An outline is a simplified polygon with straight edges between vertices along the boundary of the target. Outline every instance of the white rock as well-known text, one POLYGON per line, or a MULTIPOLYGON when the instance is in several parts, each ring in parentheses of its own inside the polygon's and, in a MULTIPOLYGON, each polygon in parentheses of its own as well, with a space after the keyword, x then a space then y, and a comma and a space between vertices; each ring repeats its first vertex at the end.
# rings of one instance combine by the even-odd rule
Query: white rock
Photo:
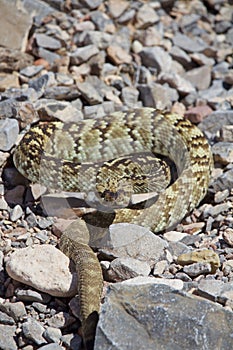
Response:
POLYGON ((170 231, 165 233, 163 234, 165 235, 163 235, 165 239, 166 239, 170 242, 177 242, 181 240, 186 236, 187 236, 187 233, 174 231, 170 231))
POLYGON ((137 285, 144 284, 164 284, 169 286, 173 288, 178 290, 182 290, 183 288, 183 281, 179 279, 167 279, 163 278, 145 277, 140 276, 133 278, 122 282, 122 283, 127 284, 137 285))
POLYGON ((45 244, 32 247, 23 248, 15 251, 9 256, 6 262, 6 270, 10 277, 43 292, 50 294, 54 296, 63 297, 74 296, 77 292, 77 276, 76 272, 70 272, 69 265, 70 260, 59 250, 51 245, 45 244))

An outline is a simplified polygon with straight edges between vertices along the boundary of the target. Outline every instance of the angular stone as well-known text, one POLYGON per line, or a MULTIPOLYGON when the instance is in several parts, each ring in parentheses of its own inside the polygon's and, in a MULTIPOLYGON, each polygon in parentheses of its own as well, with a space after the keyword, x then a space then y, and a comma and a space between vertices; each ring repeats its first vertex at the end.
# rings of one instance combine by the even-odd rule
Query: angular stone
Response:
POLYGON ((190 65, 192 61, 190 57, 185 51, 180 48, 176 46, 172 46, 171 50, 169 52, 172 57, 178 62, 184 66, 190 66, 190 65))
POLYGON ((16 205, 12 210, 10 213, 10 219, 14 222, 18 220, 23 215, 23 211, 21 206, 20 205, 16 205))
POLYGON ((15 341, 16 333, 16 326, 15 326, 0 324, 0 348, 3 350, 17 350, 18 348, 18 347, 15 341))
POLYGON ((181 93, 179 94, 185 95, 196 92, 195 91, 195 89, 191 82, 190 82, 186 79, 180 75, 176 73, 163 73, 159 76, 159 80, 163 83, 167 82, 171 87, 176 89, 181 93))
POLYGON ((117 18, 121 16, 129 6, 129 2, 124 0, 119 0, 117 1, 113 0, 109 0, 108 3, 109 11, 111 15, 113 18, 117 18))
POLYGON ((147 67, 152 67, 157 69, 158 73, 163 72, 169 72, 171 68, 172 62, 171 56, 164 49, 160 47, 150 47, 148 48, 143 48, 143 50, 139 52, 139 54, 142 60, 142 64, 146 66, 147 67))
POLYGON ((67 327, 75 322, 76 322, 76 320, 73 316, 66 312, 58 312, 47 321, 49 322, 47 322, 49 326, 57 328, 63 328, 67 327))
POLYGON ((220 164, 224 164, 232 163, 233 161, 233 143, 231 142, 218 142, 212 146, 212 151, 214 158, 216 162, 220 162, 220 164))
POLYGON ((210 86, 211 80, 211 67, 207 65, 201 67, 195 68, 186 72, 184 75, 185 78, 195 87, 199 90, 209 89, 207 88, 210 86))
POLYGON ((32 24, 32 14, 27 13, 20 8, 20 4, 16 2, 16 3, 4 0, 0 2, 0 11, 1 15, 0 28, 0 46, 2 46, 14 49, 25 52, 26 51, 26 47, 28 34, 32 24), (17 24, 17 30, 15 25, 17 24))
POLYGON ((167 242, 155 235, 147 229, 143 227, 137 225, 125 223, 120 224, 114 224, 109 227, 109 235, 106 236, 104 241, 100 243, 100 249, 101 253, 110 257, 132 258, 137 259, 141 261, 147 262, 150 266, 162 258, 164 254, 164 248, 168 246, 167 242))
POLYGON ((49 72, 37 78, 35 78, 29 81, 29 87, 30 87, 37 91, 41 91, 44 92, 44 91, 47 87, 52 86, 56 84, 55 76, 53 72, 49 72))
POLYGON ((95 9, 100 6, 103 0, 81 0, 80 2, 85 6, 86 6, 92 10, 95 9))
POLYGON ((13 73, 11 74, 4 73, 0 73, 0 91, 4 91, 11 88, 18 88, 19 86, 19 80, 17 75, 13 73))
POLYGON ((52 50, 56 50, 61 48, 61 44, 59 40, 56 39, 45 34, 43 34, 37 33, 35 36, 36 41, 38 46, 52 50))
POLYGON ((35 107, 39 115, 43 118, 47 116, 48 117, 54 118, 54 117, 64 122, 74 122, 82 119, 82 113, 74 107, 69 102, 65 101, 59 101, 51 99, 40 99, 36 104, 35 102, 35 107))
POLYGON ((0 71, 3 72, 8 72, 17 71, 26 67, 29 65, 33 64, 33 57, 25 52, 21 52, 15 49, 11 49, 2 47, 0 47, 0 71))
POLYGON ((90 58, 99 53, 99 50, 96 45, 92 44, 94 45, 89 45, 79 48, 76 49, 71 55, 71 64, 74 65, 79 65, 89 60, 90 58))
POLYGON ((114 64, 119 65, 123 63, 131 63, 132 59, 131 55, 123 48, 121 46, 115 45, 110 45, 107 49, 107 53, 109 57, 109 58, 114 64))
POLYGON ((224 283, 224 282, 220 280, 216 280, 202 279, 199 284, 198 287, 198 294, 202 296, 203 297, 207 298, 212 301, 219 302, 224 305, 230 298, 231 302, 233 299, 233 287, 232 282, 224 283))
POLYGON ((177 258, 177 263, 183 266, 185 265, 189 265, 189 264, 201 262, 210 263, 212 268, 212 273, 215 273, 216 271, 220 266, 220 262, 219 257, 214 251, 205 249, 203 250, 197 251, 193 251, 179 255, 177 258))
POLYGON ((204 131, 207 130, 211 133, 214 134, 219 130, 221 129, 223 125, 233 125, 233 111, 231 110, 222 110, 218 111, 215 111, 208 116, 208 117, 203 120, 203 122, 198 125, 200 129, 204 131))
POLYGON ((45 343, 47 343, 46 342, 42 335, 45 330, 41 323, 31 317, 28 317, 27 321, 22 324, 22 329, 24 336, 28 339, 32 341, 37 345, 41 345, 45 343))
POLYGON ((109 46, 113 36, 111 34, 103 32, 97 31, 92 30, 87 32, 83 41, 84 43, 84 45, 94 45, 99 48, 98 49, 102 50, 107 48, 109 46))
POLYGON ((19 126, 17 120, 8 118, 0 120, 0 150, 3 151, 8 151, 12 148, 16 141, 19 133, 19 126))
POLYGON ((213 110, 207 105, 202 105, 204 106, 198 106, 189 108, 184 114, 187 119, 188 119, 193 123, 199 123, 205 118, 212 113, 213 110))
POLYGON ((233 125, 223 125, 220 131, 221 136, 221 140, 225 142, 232 142, 233 138, 233 125))
POLYGON ((193 39, 184 34, 178 33, 174 36, 173 41, 174 45, 178 46, 179 47, 187 52, 192 52, 190 53, 197 52, 202 52, 206 49, 207 45, 201 39, 197 38, 198 39, 193 39))
POLYGON ((6 264, 6 269, 9 275, 14 279, 41 291, 56 296, 73 296, 77 290, 77 276, 75 272, 70 272, 69 265, 69 260, 61 251, 50 245, 46 244, 33 247, 35 248, 29 247, 20 249, 11 254, 6 264))
POLYGON ((108 280, 114 281, 117 282, 121 281, 138 276, 139 275, 148 276, 150 272, 150 265, 145 262, 140 261, 136 259, 130 258, 115 258, 110 264, 110 266, 107 272, 107 276, 108 280))
POLYGON ((151 4, 143 4, 139 9, 136 16, 136 27, 142 29, 144 29, 150 26, 159 21, 159 17, 155 11, 150 5, 151 4))
MULTIPOLYGON (((147 84, 139 85, 138 88, 140 92, 140 98, 143 102, 143 105, 147 107, 152 107, 163 110, 164 109, 170 109, 171 107, 171 102, 175 97, 172 100, 171 96, 174 90, 170 88, 159 84, 153 83, 150 84, 147 84)), ((177 98, 178 100, 178 94, 177 93, 175 101, 177 98)))
POLYGON ((96 29, 100 31, 114 33, 115 31, 115 26, 111 18, 104 12, 97 10, 90 13, 90 17, 92 21, 95 25, 96 29))
POLYGON ((43 66, 41 65, 31 65, 33 66, 28 66, 20 70, 20 74, 21 74, 29 78, 30 78, 38 74, 43 68, 43 66))
POLYGON ((97 328, 95 346, 95 350, 108 350, 114 342, 114 349, 154 350, 169 349, 184 349, 195 350, 202 347, 204 342, 207 349, 216 349, 216 344, 221 343, 221 350, 227 350, 233 347, 233 340, 231 336, 231 331, 233 319, 233 313, 227 311, 211 302, 191 296, 183 292, 176 291, 170 287, 162 285, 149 284, 145 285, 130 285, 117 283, 110 286, 110 290, 106 302, 103 304, 99 322, 97 328))
POLYGON ((9 316, 11 317, 17 322, 22 320, 22 318, 26 316, 26 310, 24 305, 22 302, 18 302, 12 303, 5 301, 7 302, 1 302, 0 305, 0 310, 5 313, 9 316))
POLYGON ((210 263, 198 262, 200 263, 195 263, 188 265, 184 266, 183 271, 188 275, 192 277, 197 277, 197 276, 211 273, 212 268, 211 267, 210 263))
POLYGON ((223 233, 223 238, 226 243, 230 246, 233 247, 233 229, 229 227, 229 228, 226 229, 223 233))
POLYGON ((129 86, 122 88, 122 96, 121 96, 123 101, 127 106, 131 108, 135 108, 138 100, 139 92, 136 88, 129 86))
POLYGON ((94 88, 92 84, 88 82, 85 82, 81 83, 77 83, 77 86, 80 92, 83 97, 89 104, 94 105, 102 102, 103 100, 103 98, 98 91, 94 88))
POLYGON ((38 55, 39 57, 44 59, 45 60, 50 64, 48 65, 55 65, 61 60, 61 56, 58 54, 42 47, 39 47, 38 51, 38 55))

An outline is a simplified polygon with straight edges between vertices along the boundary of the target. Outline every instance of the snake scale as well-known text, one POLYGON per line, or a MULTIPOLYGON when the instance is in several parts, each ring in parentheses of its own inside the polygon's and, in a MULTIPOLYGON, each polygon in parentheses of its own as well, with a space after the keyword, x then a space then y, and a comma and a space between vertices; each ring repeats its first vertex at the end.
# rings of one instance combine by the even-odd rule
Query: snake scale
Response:
MULTIPOLYGON (((16 149, 14 156, 14 163, 18 170, 32 182, 39 182, 49 187, 53 187, 67 191, 96 191, 96 185, 101 169, 104 174, 102 183, 98 184, 99 189, 111 194, 111 188, 103 189, 104 185, 111 186, 112 165, 112 160, 123 157, 119 162, 116 172, 120 173, 120 183, 126 172, 126 178, 130 179, 130 165, 135 170, 135 163, 123 158, 128 155, 146 152, 159 154, 172 160, 175 164, 178 176, 168 187, 159 193, 153 203, 142 209, 125 207, 117 207, 114 211, 113 223, 126 222, 137 224, 150 228, 155 233, 171 227, 177 223, 201 201, 207 191, 213 163, 209 144, 200 130, 183 117, 176 114, 164 112, 150 108, 141 108, 130 111, 117 112, 100 119, 89 119, 73 123, 52 122, 36 124, 27 132, 16 149)), ((75 227, 70 228, 71 233, 67 232, 61 238, 60 248, 75 262, 79 278, 79 294, 81 306, 81 317, 84 342, 87 349, 93 349, 95 329, 98 317, 102 280, 101 270, 97 258, 89 246, 84 224, 78 233, 79 241, 75 240, 75 227)), ((141 177, 136 176, 137 187, 141 185, 141 177)), ((124 189, 124 181, 120 188, 124 189)))

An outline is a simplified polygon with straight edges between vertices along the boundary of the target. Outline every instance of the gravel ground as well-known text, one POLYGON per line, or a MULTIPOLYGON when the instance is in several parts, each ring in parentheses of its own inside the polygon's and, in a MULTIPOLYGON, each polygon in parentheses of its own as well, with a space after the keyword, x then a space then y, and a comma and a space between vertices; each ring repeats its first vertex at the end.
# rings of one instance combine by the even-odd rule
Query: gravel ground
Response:
MULTIPOLYGON (((72 209, 70 195, 51 193, 41 185, 31 184, 16 171, 12 159, 15 146, 32 123, 55 120, 74 122, 87 118, 99 118, 114 111, 147 106, 181 113, 202 129, 211 144, 215 165, 209 190, 201 204, 172 231, 157 236, 144 232, 142 227, 125 224, 110 227, 111 246, 98 249, 106 285, 139 276, 155 276, 155 283, 163 282, 177 289, 213 302, 232 315, 233 301, 233 74, 233 4, 231 0, 181 1, 164 0, 158 1, 95 0, 47 1, 32 0, 10 1, 3 0, 0 4, 1 21, 0 30, 0 162, 1 169, 0 195, 0 350, 34 350, 81 349, 81 338, 79 334, 78 305, 76 294, 75 272, 69 270, 69 261, 56 248, 61 232, 84 209, 72 209), (119 249, 119 242, 113 240, 116 234, 122 242, 126 233, 130 250, 119 249), (135 242, 135 233, 140 238, 135 242)), ((99 339, 95 349, 104 349, 104 339, 99 339)), ((229 349, 215 346, 217 350, 229 349)), ((199 349, 211 349, 204 346, 199 349)))

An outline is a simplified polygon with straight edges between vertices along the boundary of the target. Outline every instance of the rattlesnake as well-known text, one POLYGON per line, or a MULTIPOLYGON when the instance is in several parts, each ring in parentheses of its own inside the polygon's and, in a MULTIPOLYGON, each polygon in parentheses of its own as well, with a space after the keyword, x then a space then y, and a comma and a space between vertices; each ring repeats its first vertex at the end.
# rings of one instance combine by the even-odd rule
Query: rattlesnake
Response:
MULTIPOLYGON (((209 145, 201 131, 181 116, 175 114, 158 111, 151 108, 142 108, 131 111, 114 113, 101 119, 84 120, 76 123, 65 124, 59 122, 42 123, 31 128, 21 141, 14 154, 14 162, 18 170, 32 182, 39 182, 49 187, 54 187, 68 191, 96 191, 96 180, 101 168, 107 177, 113 164, 107 161, 123 156, 122 161, 118 162, 121 176, 122 178, 124 171, 130 176, 125 156, 145 152, 151 152, 168 157, 175 163, 178 176, 172 184, 156 196, 154 200, 146 203, 143 208, 119 208, 111 210, 113 223, 126 222, 137 224, 150 228, 154 233, 173 226, 177 223, 200 202, 206 193, 208 187, 212 165, 212 158, 209 145)), ((78 242, 74 239, 75 231, 75 225, 61 237, 61 249, 71 258, 75 261, 79 276, 79 288, 81 307, 81 317, 83 324, 83 332, 86 348, 92 349, 94 340, 94 329, 96 325, 102 284, 101 271, 96 257, 88 245, 85 224, 77 234, 79 238, 78 242)), ((104 183, 110 183, 108 177, 98 187, 103 190, 104 183)))

